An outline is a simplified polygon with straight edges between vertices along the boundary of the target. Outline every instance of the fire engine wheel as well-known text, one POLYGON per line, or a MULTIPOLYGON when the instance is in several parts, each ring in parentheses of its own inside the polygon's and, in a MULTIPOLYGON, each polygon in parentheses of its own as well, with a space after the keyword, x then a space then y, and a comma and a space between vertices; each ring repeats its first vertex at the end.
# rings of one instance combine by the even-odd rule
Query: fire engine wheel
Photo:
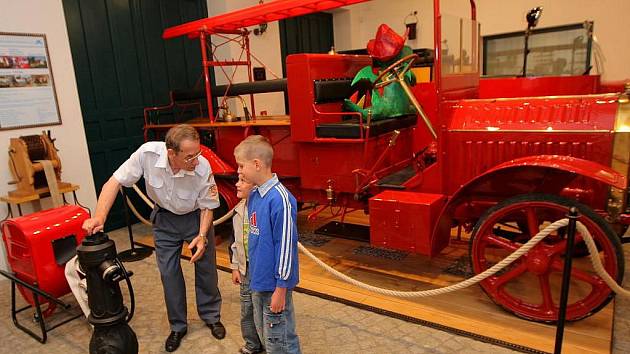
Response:
MULTIPOLYGON (((623 277, 624 261, 622 248, 618 237, 604 219, 588 207, 566 198, 542 194, 530 194, 515 197, 502 202, 487 211, 480 219, 474 227, 470 243, 470 258, 473 271, 478 274, 489 268, 519 248, 541 230, 553 222, 566 217, 569 208, 574 206, 578 208, 580 215, 579 221, 587 227, 595 241, 599 251, 599 256, 607 272, 619 283, 623 277)), ((481 282, 481 287, 495 303, 518 316, 530 320, 541 322, 554 322, 558 320, 562 273, 566 249, 565 228, 561 228, 544 239, 526 254, 499 272, 481 282)), ((570 288, 567 309, 566 320, 573 321, 588 317, 603 308, 615 295, 595 272, 590 262, 590 257, 573 258, 570 288)), ((577 232, 575 240, 576 249, 584 244, 583 237, 577 232)))

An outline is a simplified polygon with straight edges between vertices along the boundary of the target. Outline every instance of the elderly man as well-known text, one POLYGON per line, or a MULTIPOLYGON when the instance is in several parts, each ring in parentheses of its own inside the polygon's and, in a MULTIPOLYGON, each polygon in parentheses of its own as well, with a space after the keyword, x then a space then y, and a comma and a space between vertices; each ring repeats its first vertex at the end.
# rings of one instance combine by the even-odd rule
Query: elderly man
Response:
POLYGON ((186 125, 178 125, 168 131, 164 142, 147 142, 131 155, 129 159, 119 167, 105 184, 98 199, 96 210, 93 217, 85 221, 83 227, 89 234, 102 230, 107 216, 121 185, 130 187, 144 176, 148 196, 156 203, 151 216, 155 241, 157 261, 161 276, 171 332, 166 341, 165 346, 166 351, 171 352, 178 348, 182 339, 187 334, 187 310, 185 284, 180 263, 181 246, 186 242, 193 253, 191 260, 195 265, 195 283, 197 310, 200 317, 209 327, 213 336, 219 339, 225 338, 225 328, 220 321, 221 296, 218 287, 214 242, 207 242, 214 239, 214 230, 212 226, 213 209, 219 207, 219 202, 216 186, 209 163, 201 154, 199 135, 193 127, 186 125))

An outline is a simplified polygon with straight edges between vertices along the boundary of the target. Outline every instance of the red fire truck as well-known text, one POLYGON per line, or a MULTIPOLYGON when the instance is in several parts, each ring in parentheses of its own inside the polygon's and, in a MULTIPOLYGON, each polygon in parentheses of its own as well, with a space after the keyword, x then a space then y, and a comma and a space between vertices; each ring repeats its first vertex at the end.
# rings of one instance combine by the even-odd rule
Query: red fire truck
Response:
MULTIPOLYGON (((233 148, 248 134, 262 134, 270 140, 275 150, 273 169, 301 203, 316 204, 312 216, 326 208, 335 208, 339 217, 352 210, 364 210, 370 217, 370 243, 376 246, 435 256, 448 245, 453 229, 470 231, 470 262, 475 273, 482 272, 518 248, 548 224, 565 217, 569 208, 576 205, 584 223, 595 239, 607 272, 621 282, 625 265, 620 241, 630 222, 628 207, 628 181, 630 154, 630 88, 621 84, 603 84, 598 75, 480 79, 477 44, 479 31, 473 0, 469 18, 452 20, 440 12, 440 0, 434 0, 434 48, 426 49, 423 56, 408 57, 383 71, 376 85, 392 84, 415 62, 432 66, 432 79, 409 88, 410 99, 417 102, 417 115, 370 121, 342 111, 342 99, 347 98, 351 81, 357 71, 373 62, 369 56, 359 55, 297 54, 286 57, 286 78, 253 83, 247 27, 361 2, 365 0, 279 0, 169 28, 163 34, 164 39, 187 36, 200 42, 205 85, 201 90, 173 91, 171 105, 145 109, 145 136, 172 126, 154 118, 165 110, 201 106, 190 99, 205 98, 209 115, 186 121, 211 135, 213 143, 203 154, 211 163, 223 203, 230 208, 237 203, 233 185, 236 174, 233 148), (220 121, 212 108, 213 96, 250 95, 250 117, 237 121, 220 121), (253 93, 287 90, 290 116, 263 117, 255 115, 253 93), (214 66, 247 66, 250 82, 212 87, 209 72, 214 66), (245 60, 217 60, 213 40, 239 42, 246 51, 245 60), (445 42, 459 44, 459 60, 446 59, 445 42), (469 59, 462 59, 465 50, 469 59)), ((481 286, 494 302, 522 318, 553 323, 558 317, 557 293, 566 251, 565 231, 561 228, 505 270, 483 281, 481 286)), ((586 257, 574 263, 567 319, 576 320, 592 315, 607 304, 614 294, 592 270, 586 257)), ((585 244, 577 234, 578 251, 585 244)))

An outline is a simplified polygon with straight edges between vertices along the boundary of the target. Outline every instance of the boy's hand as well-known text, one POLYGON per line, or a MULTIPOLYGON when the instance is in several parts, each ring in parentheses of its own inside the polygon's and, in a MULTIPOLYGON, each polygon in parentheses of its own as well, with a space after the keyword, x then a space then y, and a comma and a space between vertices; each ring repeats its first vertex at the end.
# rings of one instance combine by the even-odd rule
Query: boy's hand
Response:
POLYGON ((241 284, 241 275, 239 271, 240 270, 235 269, 233 270, 232 271, 232 280, 233 284, 238 285, 236 284, 241 284))
POLYGON ((277 287, 274 291, 271 298, 270 308, 273 313, 278 313, 282 312, 285 308, 286 288, 279 288, 277 287))

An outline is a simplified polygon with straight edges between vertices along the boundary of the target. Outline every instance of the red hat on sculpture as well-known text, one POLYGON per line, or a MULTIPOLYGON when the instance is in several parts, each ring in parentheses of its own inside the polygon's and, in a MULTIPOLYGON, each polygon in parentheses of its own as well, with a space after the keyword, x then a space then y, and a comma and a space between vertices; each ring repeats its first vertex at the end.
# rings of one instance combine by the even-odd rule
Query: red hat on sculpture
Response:
POLYGON ((381 24, 377 31, 375 39, 370 40, 367 45, 367 50, 369 55, 378 60, 383 62, 388 61, 395 57, 403 49, 406 38, 399 35, 386 24, 381 24))

